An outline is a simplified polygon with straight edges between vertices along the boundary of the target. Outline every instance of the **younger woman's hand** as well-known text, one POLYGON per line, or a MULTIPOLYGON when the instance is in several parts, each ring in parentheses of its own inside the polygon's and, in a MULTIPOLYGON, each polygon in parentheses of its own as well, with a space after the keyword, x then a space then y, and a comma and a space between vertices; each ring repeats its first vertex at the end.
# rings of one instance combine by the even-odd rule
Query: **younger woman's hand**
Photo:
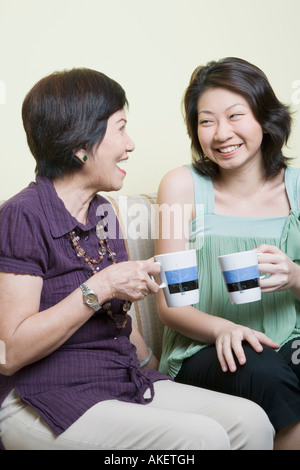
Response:
POLYGON ((215 342, 217 354, 221 367, 224 372, 229 371, 234 373, 237 369, 235 357, 240 365, 244 365, 246 362, 246 358, 242 344, 246 340, 258 354, 263 351, 263 344, 275 349, 279 349, 280 345, 274 342, 264 334, 241 325, 233 324, 220 333, 215 342))
POLYGON ((295 288, 300 275, 300 268, 284 253, 277 247, 271 245, 263 244, 255 250, 258 252, 258 261, 259 271, 263 274, 271 274, 264 279, 260 279, 260 283, 261 289, 263 293, 281 291, 295 288))

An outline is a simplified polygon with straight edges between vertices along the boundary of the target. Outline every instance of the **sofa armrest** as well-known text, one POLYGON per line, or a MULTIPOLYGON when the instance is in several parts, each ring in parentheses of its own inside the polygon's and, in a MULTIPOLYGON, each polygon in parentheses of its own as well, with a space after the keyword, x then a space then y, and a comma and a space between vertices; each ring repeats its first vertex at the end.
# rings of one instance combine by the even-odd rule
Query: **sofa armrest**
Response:
MULTIPOLYGON (((154 256, 155 222, 155 217, 154 206, 156 203, 156 193, 151 193, 147 194, 137 194, 125 196, 105 196, 112 204, 117 214, 124 237, 129 259, 130 260, 148 259, 154 256)), ((156 299, 155 295, 148 295, 143 301, 139 301, 134 303, 131 308, 130 313, 139 331, 146 341, 147 345, 151 347, 155 355, 159 360, 161 353, 161 348, 163 332, 163 325, 160 320, 157 313, 156 299)))

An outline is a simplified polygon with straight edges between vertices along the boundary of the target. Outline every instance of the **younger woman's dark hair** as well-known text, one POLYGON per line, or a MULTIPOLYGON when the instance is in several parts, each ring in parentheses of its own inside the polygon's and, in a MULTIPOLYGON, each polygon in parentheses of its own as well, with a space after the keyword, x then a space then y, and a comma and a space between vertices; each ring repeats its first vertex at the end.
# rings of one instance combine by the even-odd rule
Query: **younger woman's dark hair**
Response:
POLYGON ((286 167, 289 159, 282 154, 282 146, 287 143, 291 128, 291 115, 288 107, 281 103, 277 98, 265 74, 256 66, 240 58, 229 57, 217 61, 213 61, 204 66, 197 67, 191 77, 189 85, 185 93, 183 101, 186 124, 191 143, 193 166, 200 174, 216 178, 220 170, 217 164, 209 160, 205 155, 200 145, 197 132, 198 126, 198 116, 197 107, 200 96, 207 90, 213 88, 223 88, 242 95, 248 102, 255 118, 263 129, 262 152, 265 168, 265 178, 269 179, 279 173, 281 169, 286 167))
POLYGON ((82 149, 91 152, 100 145, 106 131, 108 118, 114 113, 122 109, 128 104, 124 90, 118 83, 100 72, 85 68, 75 68, 70 70, 55 72, 48 76, 43 78, 29 91, 23 103, 22 112, 23 123, 29 147, 36 161, 36 174, 52 179, 79 170, 82 166, 82 162, 75 155, 78 150, 82 149))

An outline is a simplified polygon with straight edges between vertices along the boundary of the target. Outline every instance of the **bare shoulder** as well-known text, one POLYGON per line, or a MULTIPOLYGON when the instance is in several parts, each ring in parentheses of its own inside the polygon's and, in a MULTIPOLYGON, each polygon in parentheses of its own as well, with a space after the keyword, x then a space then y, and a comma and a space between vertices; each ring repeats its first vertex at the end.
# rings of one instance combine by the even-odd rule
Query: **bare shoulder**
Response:
POLYGON ((158 202, 169 202, 192 203, 194 198, 194 191, 193 180, 192 175, 187 166, 182 166, 171 170, 163 177, 159 186, 158 193, 158 202))

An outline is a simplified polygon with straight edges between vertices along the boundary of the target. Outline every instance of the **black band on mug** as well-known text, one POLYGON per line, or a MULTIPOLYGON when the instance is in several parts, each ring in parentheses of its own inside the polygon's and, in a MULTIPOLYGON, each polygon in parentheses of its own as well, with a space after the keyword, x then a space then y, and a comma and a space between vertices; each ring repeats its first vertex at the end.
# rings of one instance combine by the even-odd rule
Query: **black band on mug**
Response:
POLYGON ((239 282, 231 283, 227 284, 228 293, 229 292, 233 292, 246 290, 259 287, 259 279, 251 279, 249 280, 244 280, 239 282))
POLYGON ((180 293, 187 292, 193 290, 198 289, 198 280, 193 280, 191 281, 181 283, 169 284, 168 285, 168 286, 170 294, 180 293))

